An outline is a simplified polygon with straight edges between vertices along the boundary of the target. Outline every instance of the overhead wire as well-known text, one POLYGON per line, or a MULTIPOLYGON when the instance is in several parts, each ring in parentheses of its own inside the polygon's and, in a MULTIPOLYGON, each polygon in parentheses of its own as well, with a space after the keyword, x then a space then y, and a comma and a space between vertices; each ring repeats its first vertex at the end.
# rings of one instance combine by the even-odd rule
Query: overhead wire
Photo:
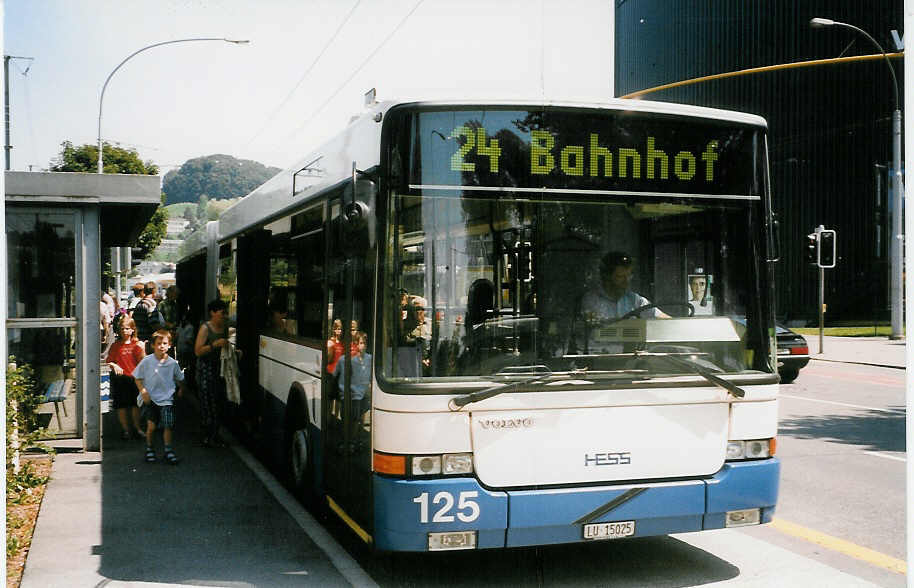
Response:
POLYGON ((414 6, 387 36, 334 92, 327 99, 310 117, 284 138, 283 142, 290 139, 300 132, 312 122, 323 110, 352 80, 394 36, 417 10, 424 0, 418 0, 414 6))
POLYGON ((357 8, 360 4, 362 0, 357 0, 336 30, 294 86, 282 101, 268 116, 266 120, 259 130, 245 143, 244 149, 250 146, 266 129, 273 121, 278 113, 284 108, 317 64, 345 26, 349 21, 357 8))

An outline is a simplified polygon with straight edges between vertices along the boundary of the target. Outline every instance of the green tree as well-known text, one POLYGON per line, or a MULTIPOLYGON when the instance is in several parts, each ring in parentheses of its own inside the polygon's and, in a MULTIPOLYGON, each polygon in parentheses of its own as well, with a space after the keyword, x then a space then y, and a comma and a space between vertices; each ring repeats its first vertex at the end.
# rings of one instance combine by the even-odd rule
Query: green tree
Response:
POLYGON ((198 201, 200 195, 206 194, 210 200, 231 198, 244 196, 255 188, 280 172, 279 168, 265 166, 258 162, 236 158, 225 154, 215 154, 186 161, 180 168, 169 171, 163 178, 163 190, 167 196, 166 203, 171 204, 183 202, 193 203, 198 201))
MULTIPOLYGON (((158 175, 160 169, 151 161, 142 161, 135 149, 123 149, 103 142, 103 173, 111 173, 141 175, 158 175)), ((75 146, 69 141, 64 141, 61 145, 61 152, 51 163, 50 170, 60 172, 97 172, 98 149, 96 145, 88 144, 75 146)), ((138 238, 136 246, 141 247, 141 257, 145 257, 157 247, 165 236, 167 229, 168 213, 161 204, 138 238)), ((166 198, 162 193, 162 205, 166 198)))
MULTIPOLYGON (((151 161, 142 161, 135 150, 112 146, 107 143, 103 143, 103 173, 112 173, 142 175, 158 175, 160 169, 151 161)), ((86 144, 75 147, 71 141, 64 141, 61 145, 61 154, 51 162, 50 170, 60 172, 97 172, 98 149, 96 145, 86 144)))
POLYGON ((207 219, 207 212, 208 198, 205 194, 201 194, 199 197, 196 210, 196 217, 199 223, 205 223, 207 219))

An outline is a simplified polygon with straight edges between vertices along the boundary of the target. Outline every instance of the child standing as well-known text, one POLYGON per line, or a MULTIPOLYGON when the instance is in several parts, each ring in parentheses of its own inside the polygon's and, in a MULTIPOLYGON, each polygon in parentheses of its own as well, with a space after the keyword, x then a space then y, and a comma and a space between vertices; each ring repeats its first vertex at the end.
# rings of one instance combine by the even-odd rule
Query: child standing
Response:
MULTIPOLYGON (((362 417, 364 412, 370 409, 370 392, 372 368, 372 355, 367 353, 368 343, 367 333, 357 331, 352 338, 353 349, 350 355, 350 361, 352 372, 350 379, 351 398, 350 407, 351 439, 350 452, 354 452, 362 443, 360 435, 362 428, 362 417)), ((344 396, 346 373, 346 358, 340 358, 337 364, 339 396, 342 401, 344 396)))
POLYGON ((137 438, 142 438, 145 434, 140 423, 140 412, 135 401, 136 387, 133 377, 133 371, 145 356, 143 346, 136 337, 134 321, 128 316, 118 322, 119 339, 112 344, 107 353, 106 361, 111 371, 110 380, 112 396, 118 420, 122 430, 122 439, 129 440, 131 436, 128 420, 128 410, 132 419, 137 438))
POLYGON ((144 358, 133 372, 139 392, 137 403, 141 408, 141 415, 147 420, 145 461, 149 463, 155 462, 157 458, 153 445, 154 433, 159 426, 163 429, 164 457, 169 464, 175 465, 179 462, 172 447, 173 431, 175 420, 173 403, 176 389, 178 396, 182 396, 184 376, 177 362, 167 354, 171 344, 171 336, 169 331, 161 329, 154 332, 151 338, 153 350, 153 354, 144 358))

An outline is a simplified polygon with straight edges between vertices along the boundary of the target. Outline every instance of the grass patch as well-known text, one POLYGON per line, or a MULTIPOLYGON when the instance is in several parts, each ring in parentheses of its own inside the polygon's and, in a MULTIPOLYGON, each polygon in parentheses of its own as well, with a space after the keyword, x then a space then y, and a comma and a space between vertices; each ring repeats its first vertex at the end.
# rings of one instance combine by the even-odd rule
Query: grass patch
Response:
MULTIPOLYGON (((871 326, 833 327, 828 327, 824 328, 824 335, 829 336, 854 337, 891 336, 891 326, 871 326)), ((804 335, 819 335, 819 328, 791 328, 795 332, 804 335)))

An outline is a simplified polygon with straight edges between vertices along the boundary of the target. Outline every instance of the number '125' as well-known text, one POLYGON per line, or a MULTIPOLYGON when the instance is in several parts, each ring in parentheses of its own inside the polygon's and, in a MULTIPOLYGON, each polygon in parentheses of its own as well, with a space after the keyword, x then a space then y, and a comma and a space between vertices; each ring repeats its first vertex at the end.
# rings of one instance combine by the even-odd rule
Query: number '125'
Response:
MULTIPOLYGON (((478 503, 472 499, 478 497, 478 491, 465 491, 460 493, 457 502, 456 518, 463 522, 472 522, 480 516, 480 508, 478 503)), ((436 493, 432 501, 433 505, 441 505, 433 515, 432 522, 439 523, 454 522, 455 514, 450 514, 455 504, 455 499, 452 493, 443 491, 436 493)), ((412 501, 420 505, 420 523, 429 523, 429 493, 423 492, 412 501)))

